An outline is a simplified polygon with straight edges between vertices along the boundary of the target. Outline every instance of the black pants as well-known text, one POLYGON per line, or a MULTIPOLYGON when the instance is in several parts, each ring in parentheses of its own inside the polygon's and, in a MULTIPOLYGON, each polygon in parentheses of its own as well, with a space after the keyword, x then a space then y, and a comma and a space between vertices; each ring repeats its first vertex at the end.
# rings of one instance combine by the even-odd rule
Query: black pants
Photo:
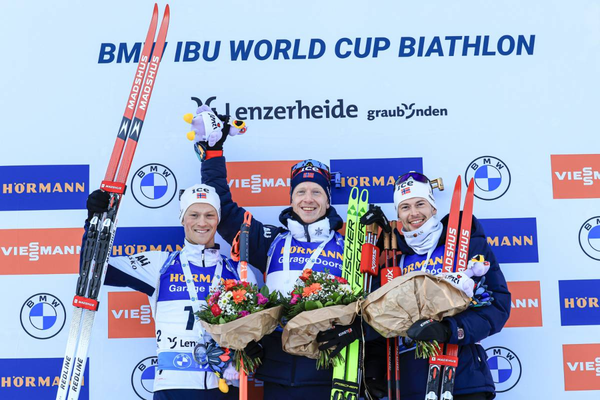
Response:
POLYGON ((490 400, 494 398, 495 397, 493 393, 487 392, 480 392, 482 393, 478 393, 463 395, 458 395, 454 396, 454 400, 490 400))
POLYGON ((173 389, 154 392, 153 400, 239 400, 239 392, 237 387, 230 385, 228 394, 223 393, 218 389, 205 390, 191 389, 173 389))
POLYGON ((319 386, 315 385, 311 386, 287 386, 274 383, 264 382, 264 395, 263 400, 329 400, 331 396, 331 385, 323 385, 319 386))

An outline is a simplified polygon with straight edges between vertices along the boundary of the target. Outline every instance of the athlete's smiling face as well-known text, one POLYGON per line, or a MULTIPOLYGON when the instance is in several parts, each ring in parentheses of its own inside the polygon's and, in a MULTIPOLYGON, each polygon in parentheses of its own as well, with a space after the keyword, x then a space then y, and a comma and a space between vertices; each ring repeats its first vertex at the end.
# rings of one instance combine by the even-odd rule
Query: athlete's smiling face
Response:
POLYGON ((212 205, 204 203, 194 203, 186 211, 183 218, 183 223, 186 239, 193 244, 201 244, 207 247, 214 247, 214 238, 217 230, 218 220, 218 213, 212 205))
POLYGON ((402 224, 405 231, 412 231, 419 228, 429 219, 434 215, 436 215, 437 211, 426 199, 418 197, 414 198, 408 199, 399 204, 398 209, 398 219, 402 224))
POLYGON ((329 206, 327 194, 321 186, 313 182, 303 182, 296 186, 292 194, 292 207, 294 212, 301 218, 304 223, 309 224, 316 221, 325 215, 329 206))

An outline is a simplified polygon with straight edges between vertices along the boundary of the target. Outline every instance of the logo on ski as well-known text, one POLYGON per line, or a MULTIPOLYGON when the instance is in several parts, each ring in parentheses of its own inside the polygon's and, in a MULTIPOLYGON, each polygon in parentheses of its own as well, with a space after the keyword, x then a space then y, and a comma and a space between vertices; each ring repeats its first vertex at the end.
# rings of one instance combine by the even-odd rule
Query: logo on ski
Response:
POLYGON ((596 390, 600 390, 600 344, 563 344, 563 365, 564 373, 565 391, 596 390))
POLYGON ((559 281, 559 291, 561 314, 561 326, 586 325, 600 325, 600 280, 596 279, 589 279, 587 280, 571 280, 559 281))
POLYGON ((492 347, 485 350, 488 357, 487 361, 494 381, 497 393, 507 392, 517 385, 521 377, 522 369, 521 363, 516 354, 509 349, 504 347, 492 347))
POLYGON ((511 174, 506 164, 499 159, 491 156, 482 156, 472 161, 467 168, 465 175, 465 182, 469 182, 471 178, 474 178, 475 186, 475 196, 480 199, 485 200, 494 200, 504 195, 509 188, 511 181, 511 174))
POLYGON ((584 223, 580 229, 579 236, 579 240, 580 246, 583 251, 587 255, 592 259, 600 261, 600 215, 595 217, 591 218, 584 223))
POLYGON ((64 326, 66 318, 66 312, 63 303, 56 296, 46 293, 38 293, 27 299, 22 306, 20 316, 21 324, 26 333, 37 339, 48 339, 54 337, 61 331, 64 326))
POLYGON ((156 356, 148 357, 138 363, 132 372, 131 379, 132 388, 138 397, 143 400, 152 400, 153 396, 153 387, 155 376, 156 367, 158 363, 158 360, 156 356))
POLYGON ((131 186, 132 193, 136 201, 143 206, 149 208, 159 208, 165 206, 174 198, 177 191, 177 181, 175 176, 169 168, 161 164, 154 163, 145 165, 136 171, 131 181, 131 186))
POLYGON ((600 154, 574 154, 572 155, 551 155, 553 196, 554 199, 596 198, 600 198, 600 154))

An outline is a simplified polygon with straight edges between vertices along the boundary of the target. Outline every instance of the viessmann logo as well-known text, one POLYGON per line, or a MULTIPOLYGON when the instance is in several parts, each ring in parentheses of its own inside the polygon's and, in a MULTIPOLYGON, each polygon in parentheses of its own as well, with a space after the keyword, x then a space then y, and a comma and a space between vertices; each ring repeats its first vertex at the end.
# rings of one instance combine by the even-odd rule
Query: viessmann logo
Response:
POLYGON ((32 229, 0 230, 0 275, 53 274, 77 273, 79 268, 79 255, 81 248, 83 229, 79 228, 58 228, 56 229, 32 229))
POLYGON ((89 165, 36 165, 34 166, 0 166, 0 211, 36 210, 84 209, 89 187, 89 165))
POLYGON ((259 161, 257 162, 227 162, 228 182, 233 198, 233 200, 242 206, 284 206, 290 204, 290 171, 292 166, 299 161, 259 161))
POLYGON ((565 344, 563 347, 563 363, 565 382, 565 391, 592 390, 600 390, 600 344, 565 344))
POLYGON ((600 154, 584 154, 580 155, 551 155, 552 173, 553 195, 554 199, 596 198, 600 198, 600 154))
POLYGON ((511 310, 510 317, 505 326, 506 327, 540 327, 543 325, 542 320, 542 311, 541 302, 540 281, 523 281, 521 282, 507 282, 508 288, 511 295, 511 310))
POLYGON ((108 292, 108 338, 149 338, 154 337, 154 322, 147 295, 137 292, 108 292))

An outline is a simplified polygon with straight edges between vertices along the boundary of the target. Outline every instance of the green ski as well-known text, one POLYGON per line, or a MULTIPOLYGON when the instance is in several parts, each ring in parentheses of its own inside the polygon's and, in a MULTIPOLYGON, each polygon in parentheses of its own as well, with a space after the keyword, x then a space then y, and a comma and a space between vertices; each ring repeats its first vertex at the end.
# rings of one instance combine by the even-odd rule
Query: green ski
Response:
MULTIPOLYGON (((346 279, 354 290, 363 290, 363 275, 360 271, 361 248, 365 241, 365 226, 360 223, 360 218, 368 211, 368 191, 364 188, 359 194, 359 189, 355 186, 351 191, 348 206, 342 277, 346 279)), ((357 340, 345 348, 342 353, 346 362, 334 367, 332 385, 331 400, 358 400, 360 385, 360 364, 361 342, 357 340)))

